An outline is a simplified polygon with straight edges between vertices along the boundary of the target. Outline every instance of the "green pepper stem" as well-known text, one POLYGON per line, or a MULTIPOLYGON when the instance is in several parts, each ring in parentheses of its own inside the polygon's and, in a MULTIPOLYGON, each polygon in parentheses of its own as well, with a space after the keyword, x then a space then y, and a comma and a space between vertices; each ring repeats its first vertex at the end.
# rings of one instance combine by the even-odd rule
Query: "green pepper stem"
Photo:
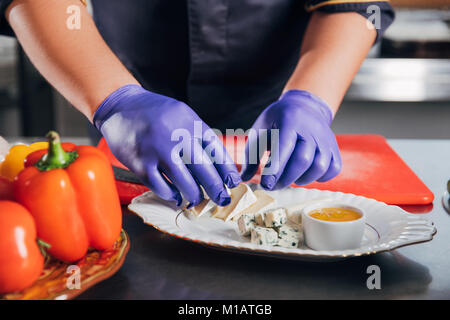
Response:
POLYGON ((41 239, 38 238, 36 241, 37 241, 38 245, 44 249, 48 250, 49 248, 50 250, 51 246, 50 244, 46 242, 41 239))
POLYGON ((50 260, 50 258, 51 258, 48 252, 48 251, 51 247, 52 246, 48 243, 38 238, 37 237, 36 241, 39 249, 44 259, 44 265, 45 267, 50 260))
POLYGON ((46 171, 54 169, 66 168, 68 166, 78 157, 78 153, 76 151, 68 152, 64 151, 61 144, 60 138, 58 133, 54 131, 50 131, 46 136, 49 143, 48 153, 43 156, 35 165, 40 171, 46 171))

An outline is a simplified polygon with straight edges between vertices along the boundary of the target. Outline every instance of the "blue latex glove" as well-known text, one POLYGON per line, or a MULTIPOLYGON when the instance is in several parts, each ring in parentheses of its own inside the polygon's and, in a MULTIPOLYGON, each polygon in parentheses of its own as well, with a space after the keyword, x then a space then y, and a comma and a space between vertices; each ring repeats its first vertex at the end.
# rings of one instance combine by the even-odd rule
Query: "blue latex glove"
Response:
POLYGON ((226 190, 224 183, 231 188, 237 186, 241 181, 240 175, 222 143, 214 133, 198 116, 193 110, 184 103, 168 97, 150 92, 137 85, 127 85, 113 92, 98 108, 94 116, 94 124, 102 133, 113 154, 126 166, 138 176, 143 183, 164 200, 176 200, 179 206, 182 201, 182 195, 191 205, 196 205, 203 200, 203 193, 198 185, 203 185, 206 192, 213 201, 222 206, 229 204, 231 199, 226 190), (187 146, 180 151, 180 142, 178 133, 183 134, 183 143, 186 136, 187 146), (215 163, 212 159, 224 160, 215 163), (204 135, 210 134, 210 140, 204 135), (172 135, 176 133, 175 142, 172 135), (202 132, 198 133, 199 127, 202 132))
POLYGON ((264 169, 260 185, 267 190, 281 189, 293 183, 300 185, 304 185, 315 181, 324 182, 334 177, 340 172, 342 164, 340 154, 335 136, 330 127, 332 120, 332 112, 325 102, 311 93, 301 90, 291 90, 282 95, 280 99, 266 108, 251 127, 256 130, 257 134, 250 134, 247 141, 245 152, 245 159, 242 169, 242 179, 246 181, 251 179, 258 169, 261 156, 266 150, 259 148, 257 156, 251 156, 251 151, 256 150, 260 140, 268 138, 268 149, 272 147, 270 160, 264 169), (271 129, 278 129, 279 139, 277 145, 271 129), (272 168, 269 173, 268 166, 272 168))

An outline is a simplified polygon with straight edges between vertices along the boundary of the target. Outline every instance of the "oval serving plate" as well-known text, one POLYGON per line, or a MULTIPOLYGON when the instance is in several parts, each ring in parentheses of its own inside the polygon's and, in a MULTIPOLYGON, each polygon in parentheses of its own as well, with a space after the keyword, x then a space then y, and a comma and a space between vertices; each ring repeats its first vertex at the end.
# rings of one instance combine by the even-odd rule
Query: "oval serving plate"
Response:
POLYGON ((142 218, 145 223, 151 225, 161 231, 180 238, 218 249, 250 254, 262 255, 288 259, 308 261, 330 261, 373 254, 391 250, 400 247, 432 240, 436 230, 434 223, 420 215, 410 214, 399 207, 363 197, 344 193, 301 188, 289 188, 281 190, 268 192, 276 201, 276 206, 287 206, 321 198, 329 198, 353 206, 360 208, 366 212, 367 217, 364 235, 360 248, 340 251, 315 251, 305 246, 297 248, 286 248, 270 246, 264 246, 250 243, 249 239, 240 235, 236 222, 225 222, 218 219, 207 217, 197 218, 185 213, 173 204, 160 199, 150 191, 133 199, 128 208, 142 218))
POLYGON ((130 245, 128 234, 122 229, 121 233, 113 248, 103 251, 91 250, 78 262, 71 264, 55 260, 48 261, 39 279, 30 287, 20 292, 7 294, 0 297, 0 299, 13 300, 63 300, 72 299, 97 283, 110 277, 118 271, 122 265, 128 252, 130 245), (80 273, 80 289, 69 289, 67 283, 74 284, 71 277, 74 271, 67 272, 71 270, 67 268, 72 265, 79 267, 80 273))

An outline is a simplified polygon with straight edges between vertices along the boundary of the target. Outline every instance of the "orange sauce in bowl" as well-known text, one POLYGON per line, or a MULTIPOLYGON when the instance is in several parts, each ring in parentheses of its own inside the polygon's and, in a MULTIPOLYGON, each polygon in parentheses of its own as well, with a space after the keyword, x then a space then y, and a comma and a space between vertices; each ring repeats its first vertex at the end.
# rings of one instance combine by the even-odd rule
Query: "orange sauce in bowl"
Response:
POLYGON ((362 215, 358 212, 350 209, 342 208, 322 208, 320 209, 313 210, 308 214, 312 217, 316 219, 325 221, 338 222, 351 221, 359 219, 362 215))

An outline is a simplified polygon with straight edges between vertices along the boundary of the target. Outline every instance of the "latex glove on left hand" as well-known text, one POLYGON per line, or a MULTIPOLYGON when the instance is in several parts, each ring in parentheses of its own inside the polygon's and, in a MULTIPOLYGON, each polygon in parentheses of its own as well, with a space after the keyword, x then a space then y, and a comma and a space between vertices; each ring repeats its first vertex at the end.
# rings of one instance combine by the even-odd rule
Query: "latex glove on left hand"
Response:
POLYGON ((95 125, 102 133, 109 147, 118 160, 134 172, 145 185, 162 199, 171 201, 176 200, 179 206, 182 202, 182 197, 193 206, 199 204, 203 199, 202 185, 210 198, 219 205, 224 206, 231 202, 231 198, 225 187, 233 188, 239 184, 241 180, 234 163, 222 143, 216 135, 187 104, 172 98, 151 92, 138 85, 127 85, 118 89, 105 99, 95 113, 94 118, 95 125))
POLYGON ((267 190, 281 189, 293 183, 300 185, 305 185, 315 181, 323 182, 329 180, 338 175, 342 166, 341 157, 335 136, 330 127, 332 120, 332 112, 328 105, 322 100, 308 91, 300 90, 290 90, 283 94, 280 99, 272 104, 263 111, 252 126, 253 134, 249 134, 245 150, 245 158, 242 168, 241 176, 244 181, 250 180, 255 174, 259 166, 262 155, 267 150, 261 150, 260 139, 268 139, 267 149, 271 149, 270 161, 263 170, 261 181, 261 186, 267 190), (273 129, 278 129, 278 143, 274 141, 273 129), (251 153, 257 151, 257 155, 251 153))

